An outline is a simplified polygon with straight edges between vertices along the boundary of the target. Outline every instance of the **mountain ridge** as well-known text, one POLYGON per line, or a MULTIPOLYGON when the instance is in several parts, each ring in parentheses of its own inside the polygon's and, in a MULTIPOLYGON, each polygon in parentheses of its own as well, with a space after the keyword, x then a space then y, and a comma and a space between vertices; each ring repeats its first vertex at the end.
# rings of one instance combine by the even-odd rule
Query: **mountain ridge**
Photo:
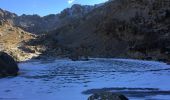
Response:
POLYGON ((169 31, 170 27, 170 3, 166 0, 110 0, 103 4, 95 6, 87 6, 75 5, 69 9, 65 9, 62 13, 56 15, 52 14, 43 18, 37 15, 33 15, 33 19, 26 15, 24 15, 18 19, 18 21, 14 22, 14 26, 18 26, 22 28, 27 31, 34 33, 39 34, 38 39, 29 41, 28 44, 33 46, 40 45, 47 49, 42 52, 44 56, 45 55, 72 57, 80 57, 84 56, 97 57, 112 57, 131 58, 140 59, 161 60, 170 61, 170 35, 169 31), (42 21, 44 23, 38 23, 42 21), (16 25, 15 23, 21 23, 16 25))
MULTIPOLYGON (((81 19, 76 20, 75 23, 71 23, 61 28, 57 29, 50 34, 47 34, 45 38, 51 37, 53 40, 51 44, 55 44, 59 45, 66 47, 71 54, 68 55, 72 56, 77 55, 81 56, 85 55, 95 57, 115 57, 128 58, 143 59, 164 60, 168 60, 170 56, 169 49, 170 41, 168 41, 170 37, 169 29, 169 24, 170 18, 169 14, 170 10, 170 2, 167 2, 167 0, 140 0, 142 1, 134 0, 112 0, 93 10, 87 14, 81 19)), ((47 40, 49 43, 48 39, 47 40)))
POLYGON ((5 10, 2 10, 1 8, 0 14, 1 18, 5 20, 10 20, 10 23, 15 26, 19 27, 25 30, 34 34, 43 34, 53 30, 56 28, 60 27, 64 25, 65 22, 66 24, 68 20, 69 21, 73 19, 83 17, 86 13, 90 12, 93 8, 97 7, 97 5, 93 6, 84 5, 74 4, 71 8, 67 8, 62 11, 58 14, 50 14, 42 17, 36 14, 32 15, 28 15, 24 14, 20 16, 18 16, 18 15, 5 10))

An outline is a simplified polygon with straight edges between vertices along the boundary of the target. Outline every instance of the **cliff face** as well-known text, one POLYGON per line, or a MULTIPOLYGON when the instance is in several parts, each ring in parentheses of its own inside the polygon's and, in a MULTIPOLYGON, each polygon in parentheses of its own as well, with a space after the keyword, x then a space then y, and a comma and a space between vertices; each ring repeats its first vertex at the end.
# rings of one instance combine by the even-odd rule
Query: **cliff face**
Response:
POLYGON ((103 4, 98 5, 94 6, 88 6, 74 5, 73 7, 66 9, 59 14, 41 17, 37 15, 25 15, 19 16, 15 15, 12 19, 14 26, 18 26, 22 28, 27 31, 38 34, 47 33, 39 36, 36 40, 32 40, 28 42, 29 45, 36 46, 42 46, 47 49, 44 54, 71 56, 81 56, 104 57, 115 57, 134 58, 143 59, 166 60, 170 60, 170 2, 169 0, 110 0, 103 4))

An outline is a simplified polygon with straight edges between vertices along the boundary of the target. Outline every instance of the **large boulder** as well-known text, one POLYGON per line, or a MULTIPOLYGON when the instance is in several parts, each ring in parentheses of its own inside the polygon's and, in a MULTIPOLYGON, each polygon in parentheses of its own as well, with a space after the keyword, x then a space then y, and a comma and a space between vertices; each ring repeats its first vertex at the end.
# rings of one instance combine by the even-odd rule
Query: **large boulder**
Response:
POLYGON ((6 53, 2 52, 0 52, 0 77, 12 76, 16 76, 18 73, 19 69, 17 64, 11 56, 6 53))
POLYGON ((96 93, 92 95, 87 99, 90 100, 128 100, 128 98, 127 98, 123 95, 119 94, 115 94, 111 92, 105 92, 101 93, 96 93))

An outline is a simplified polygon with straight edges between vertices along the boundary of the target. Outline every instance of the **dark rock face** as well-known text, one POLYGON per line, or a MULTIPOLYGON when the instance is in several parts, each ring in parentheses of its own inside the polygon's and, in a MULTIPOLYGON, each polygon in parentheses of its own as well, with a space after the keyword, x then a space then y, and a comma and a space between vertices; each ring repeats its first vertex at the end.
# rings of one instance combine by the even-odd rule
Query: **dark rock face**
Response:
POLYGON ((0 77, 13 76, 17 75, 17 74, 19 70, 17 63, 15 62, 13 58, 6 53, 2 52, 0 52, 0 77))
POLYGON ((97 93, 92 95, 87 99, 90 100, 128 100, 128 98, 127 98, 123 95, 119 94, 115 94, 110 92, 106 92, 102 93, 97 93))
MULTIPOLYGON (((48 42, 47 47, 50 50, 49 44, 56 44, 65 47, 71 48, 70 52, 72 48, 82 48, 81 45, 87 48, 85 52, 88 52, 88 56, 97 57, 114 57, 142 59, 150 59, 155 60, 164 59, 169 60, 170 55, 169 51, 170 43, 170 30, 169 25, 170 19, 169 15, 170 9, 170 2, 166 0, 110 0, 110 1, 97 8, 95 8, 84 16, 76 19, 70 23, 69 22, 63 27, 58 28, 49 34, 45 36, 46 41, 48 42), (49 41, 53 39, 54 41, 49 41)), ((72 53, 78 53, 75 49, 72 53)), ((84 52, 84 49, 80 49, 81 52, 84 52)), ((77 10, 74 12, 78 12, 77 10)), ((44 39, 41 40, 44 41, 44 39)), ((70 14, 65 14, 68 15, 70 14)))

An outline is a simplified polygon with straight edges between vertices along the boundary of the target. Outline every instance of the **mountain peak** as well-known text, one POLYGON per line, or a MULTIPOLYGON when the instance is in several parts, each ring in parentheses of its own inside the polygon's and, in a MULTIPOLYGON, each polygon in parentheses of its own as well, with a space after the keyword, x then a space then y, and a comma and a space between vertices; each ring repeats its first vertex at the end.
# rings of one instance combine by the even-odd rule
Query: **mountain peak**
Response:
POLYGON ((64 17, 69 16, 70 17, 74 17, 79 16, 77 17, 82 16, 86 14, 92 10, 93 10, 94 6, 84 5, 74 4, 71 8, 67 8, 65 9, 61 12, 61 16, 64 17))
POLYGON ((16 17, 17 15, 14 13, 12 13, 8 11, 4 10, 0 8, 0 17, 1 21, 3 18, 4 20, 8 19, 12 19, 16 17))

